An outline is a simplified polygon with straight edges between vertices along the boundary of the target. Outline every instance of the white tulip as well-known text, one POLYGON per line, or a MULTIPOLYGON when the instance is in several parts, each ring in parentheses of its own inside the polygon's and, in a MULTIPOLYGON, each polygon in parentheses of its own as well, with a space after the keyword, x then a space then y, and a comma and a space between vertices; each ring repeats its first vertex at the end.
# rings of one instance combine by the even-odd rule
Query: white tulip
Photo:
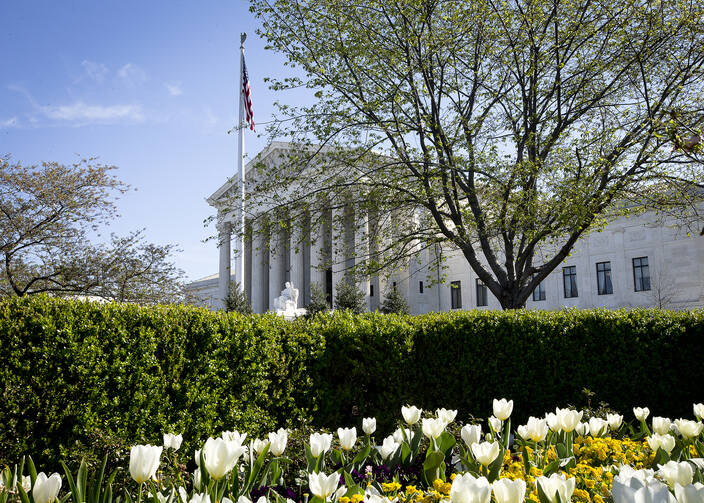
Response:
POLYGON ((380 446, 379 451, 383 459, 386 460, 392 456, 396 451, 400 447, 401 443, 395 441, 394 436, 389 436, 384 439, 381 448, 380 446))
POLYGON ((194 457, 196 465, 200 468, 201 454, 201 450, 199 449, 197 449, 194 454, 194 457))
POLYGON ((530 438, 528 434, 528 430, 526 425, 519 425, 516 431, 518 436, 522 438, 524 440, 529 440, 530 438))
POLYGON ((444 430, 446 423, 442 419, 438 418, 424 418, 422 421, 422 431, 425 436, 429 438, 436 439, 441 435, 444 430))
POLYGON ((685 485, 686 486, 675 485, 674 489, 676 498, 678 503, 699 503, 704 502, 704 485, 700 483, 685 485))
POLYGON ((400 444, 405 441, 410 443, 413 436, 413 431, 409 428, 397 428, 393 434, 394 440, 400 444), (405 439, 403 438, 405 434, 405 439))
POLYGON ((633 410, 635 416, 638 421, 645 421, 649 415, 650 413, 649 408, 645 407, 642 408, 638 407, 634 407, 633 410))
MULTIPOLYGON (((186 491, 184 487, 183 486, 179 486, 178 488, 178 492, 180 500, 183 503, 187 503, 188 499, 188 496, 186 491)), ((224 499, 223 502, 224 503, 224 499)))
POLYGON ((495 416, 491 416, 488 418, 488 422, 495 433, 501 433, 502 427, 502 421, 496 417, 495 416))
POLYGON ((675 445, 675 438, 669 434, 661 435, 654 432, 651 436, 646 438, 647 441, 650 448, 655 452, 660 448, 667 452, 669 456, 675 445))
POLYGON ((364 499, 364 503, 389 503, 389 500, 383 496, 377 494, 373 494, 369 493, 370 494, 365 494, 364 499))
POLYGON ((614 478, 615 482, 617 480, 627 486, 631 486, 630 479, 634 478, 639 480, 644 486, 655 480, 654 475, 654 470, 650 469, 642 469, 636 470, 627 465, 620 465, 619 472, 614 478))
POLYGON ((607 414, 607 419, 608 425, 611 430, 612 431, 616 431, 621 427, 623 419, 623 415, 615 414, 607 414))
POLYGON ((256 438, 258 439, 253 439, 252 446, 252 447, 254 451, 258 456, 263 451, 266 446, 270 444, 269 440, 256 438))
POLYGON ((535 442, 539 442, 544 441, 546 437, 548 432, 548 425, 546 419, 541 419, 534 417, 529 417, 526 426, 526 432, 530 439, 535 442))
POLYGON ((404 420, 408 425, 412 425, 418 422, 422 413, 422 409, 418 409, 417 407, 413 406, 402 406, 402 413, 404 420))
POLYGON ((497 503, 523 503, 526 490, 526 485, 525 481, 521 479, 511 480, 507 478, 503 478, 493 483, 492 486, 493 492, 497 503))
POLYGON ((667 486, 656 480, 652 480, 646 483, 636 478, 629 479, 626 483, 619 481, 615 478, 612 485, 612 496, 614 503, 675 503, 675 501, 667 487, 667 486))
POLYGON ((580 436, 586 436, 589 434, 590 430, 589 424, 584 422, 581 422, 576 426, 574 431, 580 436))
POLYGON ((160 463, 160 458, 163 448, 162 446, 142 445, 131 446, 130 455, 129 470, 132 478, 139 484, 144 483, 155 475, 160 463))
POLYGON ((554 413, 547 413, 545 417, 546 421, 547 422, 549 427, 553 432, 557 432, 561 431, 560 425, 559 424, 557 415, 554 413))
POLYGON ((566 479, 564 474, 553 473, 550 477, 541 476, 536 479, 536 488, 539 486, 551 503, 569 502, 570 501, 575 488, 575 478, 566 479))
POLYGON ((455 419, 457 415, 458 411, 456 410, 450 410, 443 408, 436 410, 437 418, 442 420, 446 425, 452 423, 455 419))
POLYGON ((660 466, 658 473, 667 483, 672 488, 676 484, 684 486, 692 483, 694 473, 691 465, 687 461, 682 462, 670 461, 665 464, 660 466))
POLYGON ((669 433, 671 429, 671 421, 669 418, 657 417, 658 416, 652 418, 652 428, 654 432, 659 434, 664 435, 669 433))
POLYGON ((223 497, 221 501, 221 503, 233 503, 232 500, 226 497, 223 497))
POLYGON ((202 493, 194 493, 191 497, 189 501, 189 503, 208 503, 210 502, 210 498, 206 491, 202 493))
POLYGON ((270 446, 270 450, 275 457, 281 456, 285 450, 287 444, 288 434, 288 430, 281 428, 276 432, 270 432, 268 435, 270 446))
POLYGON ((321 454, 325 453, 330 449, 334 435, 329 434, 314 433, 310 435, 310 445, 311 453, 313 457, 318 458, 321 454))
POLYGON ((222 439, 233 443, 240 446, 243 444, 245 439, 247 435, 246 433, 241 434, 236 430, 234 431, 223 431, 221 434, 222 439))
POLYGON ((24 474, 21 478, 21 485, 26 494, 31 490, 32 485, 30 476, 24 476, 24 474))
POLYGON ((194 489, 199 491, 201 488, 201 471, 200 469, 196 469, 193 473, 193 483, 194 489))
POLYGON ((476 443, 471 445, 471 450, 477 462, 485 466, 489 466, 498 456, 500 451, 500 447, 498 442, 495 441, 490 443, 488 442, 476 443))
POLYGON ((370 417, 372 418, 363 418, 362 424, 362 428, 365 434, 369 435, 373 434, 376 430, 376 418, 370 417))
POLYGON ((324 500, 334 493, 338 486, 340 476, 335 472, 328 476, 321 472, 317 474, 311 473, 308 475, 309 479, 309 486, 312 494, 324 500))
POLYGON ((696 403, 698 404, 693 404, 693 408, 694 414, 699 420, 704 419, 704 403, 696 403))
POLYGON ((351 428, 338 428, 337 432, 340 442, 342 450, 348 450, 352 449, 356 441, 357 437, 356 426, 351 428))
POLYGON ((242 495, 238 498, 237 503, 252 503, 252 501, 250 499, 243 495, 242 495))
MULTIPOLYGON (((240 445, 235 441, 229 441, 222 438, 212 438, 208 438, 202 450, 206 470, 214 480, 219 480, 233 469, 241 455, 246 451, 246 447, 240 445)), ((244 436, 239 437, 243 440, 244 436)))
POLYGON ((566 409, 561 409, 557 408, 556 410, 557 422, 561 430, 565 432, 570 432, 574 430, 582 418, 583 412, 574 410, 566 409))
POLYGON ((704 423, 699 422, 690 420, 682 419, 676 419, 674 423, 679 432, 684 438, 688 439, 698 437, 704 427, 704 423))
POLYGON ((170 448, 176 451, 180 448, 183 438, 182 434, 175 435, 173 434, 163 434, 163 442, 164 448, 170 448))
POLYGON ((493 401, 493 413, 499 420, 504 421, 509 418, 512 412, 513 408, 513 400, 506 401, 505 397, 499 400, 495 399, 493 401))
POLYGON ((607 432, 609 425, 608 421, 596 417, 592 417, 589 421, 589 432, 593 437, 597 437, 601 436, 607 432))
POLYGON ((476 478, 469 473, 463 475, 459 475, 453 480, 450 493, 450 501, 453 503, 489 503, 491 499, 491 487, 487 479, 483 477, 476 478))
POLYGON ((465 425, 461 430, 461 438, 469 448, 472 444, 477 443, 481 440, 481 425, 465 425))
POLYGON ((54 473, 50 476, 48 478, 44 472, 40 472, 36 477, 32 491, 32 495, 35 503, 52 503, 57 497, 61 487, 62 483, 60 475, 58 473, 54 473))

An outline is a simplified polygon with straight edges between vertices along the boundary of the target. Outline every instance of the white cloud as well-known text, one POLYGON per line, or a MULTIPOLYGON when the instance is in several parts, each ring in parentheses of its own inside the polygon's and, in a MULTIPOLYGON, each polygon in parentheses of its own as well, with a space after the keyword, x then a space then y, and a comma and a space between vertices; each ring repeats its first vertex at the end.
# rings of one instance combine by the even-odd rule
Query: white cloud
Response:
POLYGON ((39 108, 43 115, 50 119, 81 124, 94 123, 137 122, 144 121, 144 115, 141 105, 136 104, 116 105, 90 105, 79 101, 69 105, 49 106, 43 106, 39 108))
POLYGON ((81 64, 82 68, 83 66, 85 76, 98 83, 103 83, 106 77, 109 72, 108 68, 104 64, 91 61, 85 59, 81 64))
POLYGON ((148 80, 146 72, 136 65, 131 63, 127 63, 118 70, 117 75, 119 79, 129 87, 136 87, 142 84, 148 80))
POLYGON ((12 128, 18 126, 18 121, 17 117, 12 117, 4 120, 0 119, 0 129, 7 129, 12 128))
POLYGON ((180 86, 180 84, 176 84, 166 83, 165 86, 168 92, 171 96, 178 96, 183 94, 183 92, 180 86))

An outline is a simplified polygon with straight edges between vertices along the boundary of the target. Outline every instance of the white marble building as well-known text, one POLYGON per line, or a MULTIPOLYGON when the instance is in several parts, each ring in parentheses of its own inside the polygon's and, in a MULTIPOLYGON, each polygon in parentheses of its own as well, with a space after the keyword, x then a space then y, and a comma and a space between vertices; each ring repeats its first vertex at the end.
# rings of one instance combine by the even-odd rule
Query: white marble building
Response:
MULTIPOLYGON (((704 306, 704 237, 694 234, 690 235, 673 223, 656 222, 654 214, 646 213, 636 217, 615 219, 602 232, 593 232, 578 242, 572 254, 546 278, 526 304, 527 309, 559 309, 565 307, 662 307, 676 309, 704 306)), ((256 313, 272 309, 286 281, 292 281, 301 293, 299 304, 305 306, 309 300, 311 284, 318 283, 333 300, 335 296, 335 286, 358 256, 364 256, 362 234, 369 231, 367 216, 348 208, 335 210, 356 221, 355 225, 337 231, 329 224, 313 230, 305 225, 295 227, 307 236, 290 236, 282 232, 270 238, 258 233, 244 246, 245 291, 256 313), (300 245, 301 240, 312 244, 300 245)), ((428 264, 435 262, 435 252, 426 249, 408 269, 385 278, 375 277, 360 280, 357 286, 366 293, 366 302, 370 310, 377 310, 389 288, 397 288, 407 299, 412 312, 416 314, 457 309, 500 309, 499 301, 481 284, 461 253, 443 250, 445 283, 438 283, 439 272, 428 264)), ((218 216, 220 266, 218 274, 192 282, 187 288, 208 308, 222 308, 229 280, 242 281, 234 276, 232 264, 240 259, 232 254, 231 231, 237 216, 223 211, 222 201, 237 188, 238 177, 233 177, 208 198, 208 202, 219 211, 218 216)), ((259 154, 258 159, 276 169, 281 155, 291 146, 275 142, 259 154)))

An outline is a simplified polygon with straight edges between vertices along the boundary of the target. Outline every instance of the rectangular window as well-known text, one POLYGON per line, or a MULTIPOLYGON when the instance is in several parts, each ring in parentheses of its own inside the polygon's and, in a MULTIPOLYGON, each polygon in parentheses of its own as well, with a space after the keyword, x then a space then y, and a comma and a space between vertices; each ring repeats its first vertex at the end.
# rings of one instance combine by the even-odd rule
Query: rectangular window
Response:
POLYGON ((451 309, 459 309, 462 307, 461 292, 461 281, 453 281, 450 283, 451 303, 451 309))
POLYGON ((477 278, 476 281, 476 285, 477 307, 488 306, 488 290, 487 286, 483 284, 481 280, 477 278))
POLYGON ((546 299, 546 293, 545 288, 544 281, 541 281, 538 285, 533 291, 532 293, 532 297, 533 301, 545 301, 546 299))
POLYGON ((648 291, 651 289, 650 282, 650 278, 648 261, 648 257, 632 258, 633 263, 634 289, 636 292, 641 291, 648 291))
POLYGON ((424 293, 424 286, 423 281, 420 281, 419 284, 419 293, 424 293))
POLYGON ((374 285, 372 284, 370 284, 370 297, 373 297, 374 295, 374 285))
POLYGON ((393 290, 396 291, 397 289, 397 282, 394 281, 393 284, 393 290))
POLYGON ((611 277, 611 269, 610 262, 601 262, 596 264, 597 273, 598 293, 600 295, 604 295, 613 294, 613 289, 611 277))
POLYGON ((576 277, 576 266, 568 266, 563 268, 563 279, 564 297, 569 298, 578 297, 578 291, 576 277))

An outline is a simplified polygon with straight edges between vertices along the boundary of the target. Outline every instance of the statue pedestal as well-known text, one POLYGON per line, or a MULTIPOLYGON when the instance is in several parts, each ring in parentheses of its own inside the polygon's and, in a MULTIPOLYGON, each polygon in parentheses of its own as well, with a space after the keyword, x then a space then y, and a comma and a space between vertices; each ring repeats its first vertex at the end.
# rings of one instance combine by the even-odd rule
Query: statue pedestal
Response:
POLYGON ((303 308, 297 308, 295 309, 283 310, 279 310, 275 311, 276 314, 282 316, 287 320, 292 320, 298 317, 303 316, 307 314, 307 309, 303 308))
POLYGON ((274 312, 288 320, 296 319, 296 317, 305 315, 308 311, 304 308, 298 308, 297 303, 299 291, 294 286, 292 282, 286 282, 286 287, 281 293, 281 295, 274 300, 274 312))

